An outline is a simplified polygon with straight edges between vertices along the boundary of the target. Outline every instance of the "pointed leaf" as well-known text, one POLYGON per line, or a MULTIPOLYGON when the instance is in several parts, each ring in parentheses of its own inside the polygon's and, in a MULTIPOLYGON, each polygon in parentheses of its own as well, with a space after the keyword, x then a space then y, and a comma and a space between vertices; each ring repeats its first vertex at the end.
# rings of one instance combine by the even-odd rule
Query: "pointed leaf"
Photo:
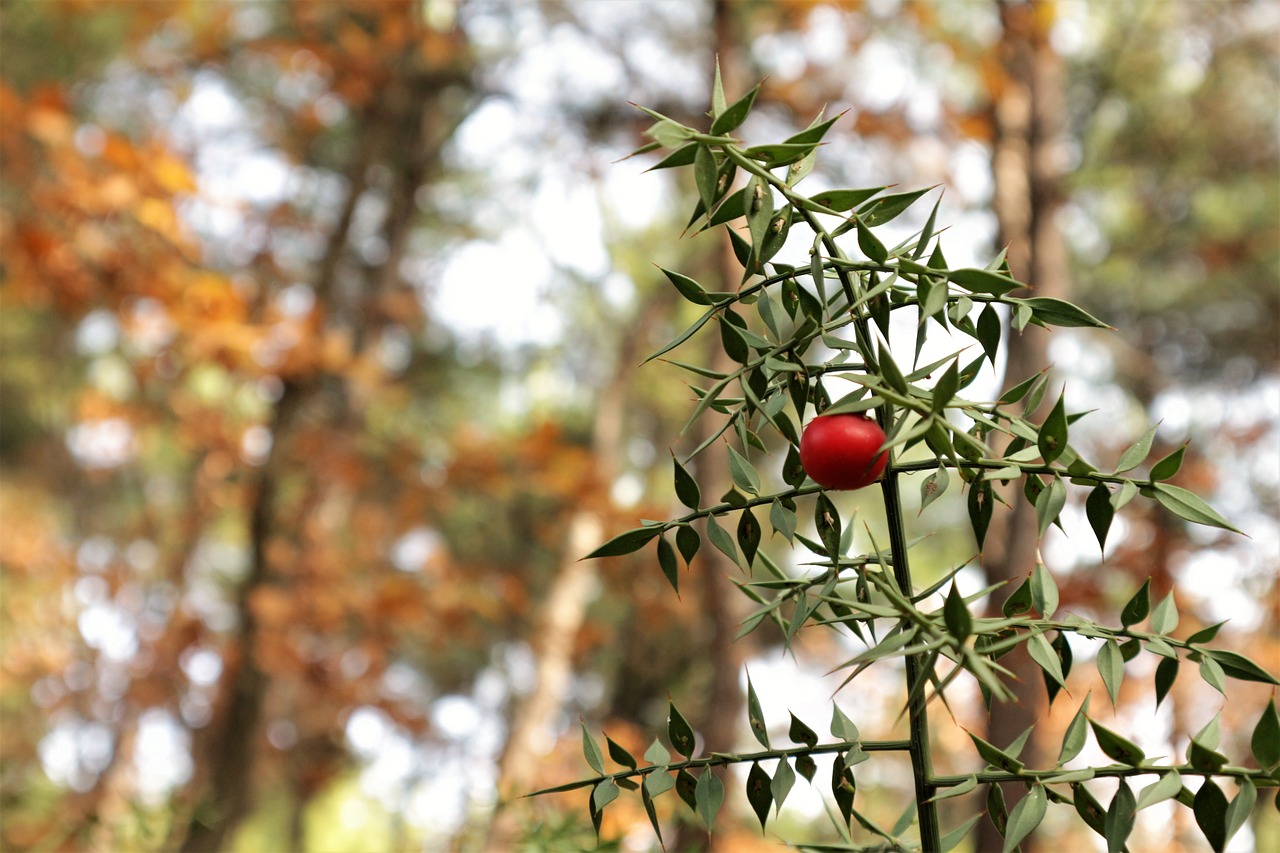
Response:
POLYGON ((1280 681, 1253 661, 1245 656, 1231 651, 1220 649, 1204 649, 1203 653, 1210 659, 1219 664, 1226 675, 1239 680, 1276 685, 1280 685, 1280 681))
POLYGON ((701 498, 699 486, 696 481, 683 465, 677 460, 673 454, 672 458, 674 471, 674 486, 676 495, 682 504, 690 509, 697 510, 700 505, 701 498))
POLYGON ((1059 658, 1043 634, 1038 633, 1031 636, 1027 644, 1028 653, 1034 662, 1058 685, 1065 687, 1065 679, 1061 669, 1059 658))
POLYGON ((944 602, 943 611, 944 622, 948 632, 957 642, 962 643, 972 632, 973 622, 972 617, 954 581, 944 602))
POLYGON ((1176 797, 1183 787, 1181 777, 1176 769, 1171 769, 1160 777, 1157 781, 1146 787, 1139 793, 1135 810, 1139 811, 1154 804, 1176 797))
POLYGON ((664 766, 670 762, 670 754, 660 741, 655 739, 643 756, 650 764, 664 766))
POLYGON ((1030 581, 1030 589, 1033 605, 1043 618, 1048 619, 1052 617, 1058 606, 1059 596, 1057 585, 1050 573, 1042 562, 1036 561, 1032 571, 1030 581))
POLYGON ((1182 464, 1187 445, 1185 444, 1152 465, 1149 478, 1153 481, 1167 480, 1176 475, 1182 464))
POLYGON ((1046 418, 1038 433, 1037 446, 1045 463, 1050 464, 1059 458, 1066 449, 1068 440, 1068 428, 1065 410, 1065 396, 1061 393, 1058 400, 1046 418))
POLYGON ((1057 761, 1057 766, 1062 766, 1080 754, 1087 741, 1088 725, 1088 720, 1087 716, 1090 697, 1086 696, 1065 732, 1060 752, 1057 761))
POLYGON ((1224 841, 1229 841, 1235 834, 1248 820, 1256 803, 1257 795, 1255 784, 1250 777, 1244 777, 1241 783, 1241 789, 1228 807, 1226 815, 1226 832, 1224 841))
POLYGON ((679 594, 679 574, 675 551, 669 542, 663 537, 659 537, 657 547, 657 555, 660 568, 674 591, 679 594))
POLYGON ((1212 779, 1205 778, 1195 796, 1193 803, 1193 812, 1197 823, 1213 851, 1220 853, 1225 849, 1227 838, 1227 815, 1228 805, 1225 795, 1212 779))
POLYGON ((1158 424, 1153 426, 1129 448, 1122 455, 1116 469, 1116 473, 1123 473, 1138 467, 1145 460, 1149 453, 1158 428, 1158 424))
POLYGON ((857 727, 853 722, 838 706, 833 704, 833 715, 830 730, 833 737, 846 742, 857 742, 861 737, 857 727))
POLYGON ((795 768, 807 781, 812 782, 816 772, 816 763, 811 755, 799 755, 795 761, 795 768))
POLYGON ((1003 848, 1003 853, 1010 853, 1039 826, 1047 810, 1047 797, 1043 785, 1032 785, 1030 790, 1014 807, 1009 816, 1003 848))
POLYGON ((710 834, 713 827, 715 818, 723 802, 724 796, 723 784, 710 767, 706 767, 698 778, 694 792, 697 812, 710 834))
POLYGON ((717 523, 714 516, 708 516, 706 520, 706 533, 712 544, 736 565, 738 564, 738 556, 733 537, 717 523))
POLYGON ((668 736, 673 746, 679 753, 687 758, 692 758, 695 746, 695 737, 691 727, 675 706, 673 702, 669 702, 668 736))
POLYGON ((921 501, 920 510, 922 511, 945 492, 950 478, 946 467, 941 465, 924 479, 921 485, 921 501))
POLYGON ((623 555, 638 550, 662 532, 660 526, 633 529, 617 535, 582 559, 591 559, 623 555))
POLYGON ((790 716, 791 719, 788 736, 792 742, 812 748, 816 746, 818 742, 818 738, 817 734, 794 715, 792 712, 790 716))
POLYGON ((831 783, 833 796, 840 810, 847 826, 851 820, 853 803, 856 792, 856 783, 852 773, 847 767, 842 753, 838 753, 834 756, 831 783))
POLYGON ((598 745, 587 729, 585 723, 581 723, 582 731, 583 752, 589 766, 599 774, 604 775, 604 769, 603 756, 598 745))
POLYGON ((782 757, 779 761, 770 785, 770 792, 779 812, 795 782, 796 776, 786 758, 782 757))
POLYGON ((775 532, 780 533, 789 541, 793 540, 795 535, 797 522, 796 513, 782 504, 779 500, 775 499, 771 504, 770 511, 770 523, 775 532))
POLYGON ((1152 611, 1150 625, 1152 632, 1166 637, 1178 626, 1179 616, 1173 594, 1171 590, 1152 611))
POLYGON ((815 527, 828 556, 834 561, 838 560, 841 553, 840 545, 841 527, 839 513, 831 499, 825 493, 819 493, 815 505, 815 527))
POLYGON ((711 136, 721 136, 727 134, 737 128, 747 117, 760 87, 759 84, 733 104, 724 109, 714 120, 710 129, 711 136))
POLYGON ((1105 754, 1120 763, 1132 766, 1139 766, 1145 756, 1142 750, 1134 743, 1090 719, 1089 722, 1099 746, 1105 754))
POLYGON ((978 548, 981 551, 993 512, 993 487, 989 481, 981 481, 970 484, 968 496, 968 512, 972 528, 974 532, 978 548))
POLYGON ((758 698, 748 671, 747 676, 748 683, 747 704, 749 724, 754 736, 761 745, 766 749, 770 748, 767 728, 758 698))
POLYGON ((1052 297, 1031 297, 1020 300, 1021 304, 1030 307, 1036 320, 1047 325, 1062 327, 1085 327, 1111 329, 1112 327, 1094 317, 1082 309, 1068 302, 1052 297))
POLYGON ((1123 626, 1127 628, 1140 623, 1148 616, 1150 609, 1150 578, 1148 578, 1143 585, 1126 604, 1121 613, 1121 619, 1123 626))
POLYGON ((688 525, 682 525, 677 528, 676 535, 676 545, 687 566, 690 565, 700 548, 701 538, 695 529, 688 525))
POLYGON ((969 731, 969 736, 982 759, 992 766, 1013 773, 1019 773, 1025 766, 1015 758, 969 731))
POLYGON ((1180 662, 1175 658, 1166 658, 1161 660, 1157 667, 1154 680, 1157 708, 1167 695, 1177 677, 1180 662))
POLYGON ((729 470, 734 483, 741 490, 753 496, 758 495, 761 487, 761 481, 759 475, 749 461, 730 445, 726 445, 729 455, 729 470))
POLYGON ((1124 674, 1124 662, 1118 646, 1114 639, 1108 639, 1098 653, 1096 660, 1096 665, 1114 707, 1118 704, 1118 697, 1124 674))
POLYGON ((771 788, 771 780, 768 773, 762 769, 758 762, 753 762, 746 784, 746 795, 748 801, 760 822, 763 831, 770 811, 773 804, 773 796, 771 788))
POLYGON ((1023 287, 1023 284, 1007 276, 985 270, 973 268, 964 268, 947 272, 947 277, 951 282, 974 293, 1002 295, 1023 287))
POLYGON ((1276 700, 1273 696, 1257 723, 1251 737, 1251 751, 1262 769, 1270 772, 1280 765, 1280 716, 1277 712, 1276 700))
POLYGON ((1242 533, 1227 521, 1202 499, 1188 490, 1165 483, 1157 482, 1152 486, 1156 500, 1168 510, 1183 519, 1201 525, 1216 527, 1238 533, 1242 533))
POLYGON ((753 564, 761 538, 761 527, 751 510, 747 508, 742 511, 737 529, 737 541, 747 565, 749 567, 753 564))
POLYGON ((637 769, 637 763, 634 757, 625 749, 619 745, 606 735, 607 746, 610 757, 614 762, 631 770, 637 769))
POLYGON ((867 226, 872 227, 883 224, 895 218, 908 208, 917 200, 932 189, 931 187, 916 191, 894 194, 883 196, 872 201, 859 211, 859 217, 867 226))
POLYGON ((1121 778, 1119 787, 1108 808, 1104 823, 1104 836, 1107 842, 1108 853, 1122 853, 1126 848, 1125 843, 1134 828, 1136 812, 1136 804, 1133 793, 1126 780, 1121 778))
POLYGON ((1086 501, 1086 517, 1098 541, 1100 549, 1105 549, 1105 542, 1114 516, 1115 510, 1111 502, 1111 494, 1106 484, 1099 482, 1091 491, 1086 501))

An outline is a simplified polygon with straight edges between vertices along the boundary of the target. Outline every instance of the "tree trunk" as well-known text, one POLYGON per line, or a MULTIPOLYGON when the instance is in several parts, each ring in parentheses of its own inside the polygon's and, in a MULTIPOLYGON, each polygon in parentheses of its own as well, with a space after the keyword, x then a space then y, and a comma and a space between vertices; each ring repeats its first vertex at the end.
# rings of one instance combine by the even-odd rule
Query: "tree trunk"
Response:
MULTIPOLYGON (((1000 243, 1006 247, 1010 270, 1034 287, 1036 295, 1065 298, 1069 289, 1065 247, 1055 221, 1062 199, 1062 132, 1064 109, 1061 59, 1047 42, 1051 23, 1045 10, 1029 3, 1005 0, 1000 5, 1002 32, 998 48, 1004 72, 993 103, 996 132, 993 154, 995 190, 994 206, 998 221, 1000 243)), ((1005 497, 1011 509, 994 516, 982 560, 988 583, 1007 581, 992 604, 996 610, 1030 572, 1038 558, 1038 529, 1034 509, 1014 487, 1005 497)), ((1039 670, 1021 648, 1000 661, 1015 673, 1017 701, 993 703, 986 737, 1003 747, 1043 717, 1046 699, 1039 670)), ((1044 367, 1047 360, 1047 332, 1030 325, 1022 332, 1007 336, 1006 386, 1017 383, 1044 367)), ((1001 849, 1002 841, 989 820, 980 824, 977 850, 1001 849)), ((1045 751, 1033 736, 1020 757, 1029 767, 1042 765, 1045 751)), ((1007 786, 1004 791, 1010 808, 1025 792, 1024 786, 1007 786)), ((1024 851, 1035 848, 1034 838, 1022 844, 1024 851)))

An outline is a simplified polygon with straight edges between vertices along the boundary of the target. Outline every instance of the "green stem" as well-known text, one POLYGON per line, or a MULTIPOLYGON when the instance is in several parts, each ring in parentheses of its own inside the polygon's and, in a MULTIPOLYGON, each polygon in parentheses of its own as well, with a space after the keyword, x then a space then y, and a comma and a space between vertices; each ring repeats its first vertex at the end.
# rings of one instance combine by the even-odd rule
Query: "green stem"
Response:
MULTIPOLYGON (((909 699, 908 712, 910 731, 910 752, 915 789, 921 848, 923 853, 937 853, 941 848, 941 834, 936 804, 932 799, 937 787, 932 777, 930 738, 925 690, 913 691, 913 688, 924 675, 924 654, 913 654, 905 658, 906 679, 909 699)), ((890 472, 885 475, 882 485, 895 579, 904 595, 911 596, 913 588, 907 553, 905 526, 896 472, 890 472)))

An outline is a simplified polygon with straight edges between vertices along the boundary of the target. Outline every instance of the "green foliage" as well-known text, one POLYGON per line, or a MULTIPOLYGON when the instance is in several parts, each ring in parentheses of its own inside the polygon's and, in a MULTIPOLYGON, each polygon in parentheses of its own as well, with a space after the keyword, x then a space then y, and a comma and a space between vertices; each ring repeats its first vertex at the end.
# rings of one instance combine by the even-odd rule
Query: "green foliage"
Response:
POLYGON ((1016 296, 1023 288, 999 258, 985 268, 948 269, 932 216, 915 237, 892 247, 874 230, 898 217, 929 190, 883 195, 883 188, 827 190, 808 197, 795 188, 834 120, 820 121, 780 144, 748 146, 729 135, 744 122, 759 87, 728 107, 717 74, 710 129, 704 132, 657 114, 648 134, 662 147, 677 149, 660 166, 693 168, 699 198, 690 223, 697 231, 726 227, 745 275, 735 293, 713 293, 685 274, 663 271, 682 298, 707 310, 651 358, 666 355, 712 323, 733 366, 726 373, 680 364, 705 380, 688 423, 716 411, 726 424, 673 468, 675 494, 689 513, 622 533, 592 553, 593 557, 630 553, 658 540, 658 563, 674 587, 675 556, 662 534, 674 529, 686 562, 697 549, 699 520, 712 544, 750 576, 741 586, 757 606, 744 622, 744 633, 771 620, 789 641, 806 625, 851 631, 868 648, 844 663, 846 684, 877 663, 904 661, 910 741, 863 741, 854 722, 835 708, 829 743, 792 713, 785 746, 772 746, 759 697, 748 678, 747 720, 762 750, 744 754, 698 756, 695 733, 672 702, 667 735, 681 763, 656 742, 644 765, 606 774, 598 745, 584 732, 584 755, 597 776, 553 790, 590 786, 593 819, 618 795, 617 784, 643 777, 642 798, 656 830, 652 800, 673 786, 710 832, 725 794, 717 769, 738 763, 748 767, 746 799, 763 827, 788 794, 797 772, 813 781, 816 754, 833 755, 830 791, 845 828, 856 824, 882 846, 937 851, 956 845, 974 823, 942 833, 935 803, 988 785, 987 812, 1011 852, 1038 828, 1052 805, 1067 805, 1115 851, 1124 850, 1139 810, 1171 798, 1190 806, 1210 846, 1220 850, 1254 805, 1257 787, 1275 787, 1280 755, 1280 720, 1273 701, 1255 727, 1251 749, 1262 769, 1245 769, 1220 751, 1217 717, 1192 739, 1184 764, 1157 764, 1132 740, 1093 719, 1086 695, 1064 736, 1055 768, 1035 769, 1019 758, 1031 729, 1004 748, 970 734, 982 771, 958 777, 924 776, 930 761, 926 702, 966 675, 993 701, 1012 697, 1000 656, 1022 644, 1043 674, 1051 701, 1065 688, 1074 662, 1068 635, 1095 645, 1097 670, 1112 704, 1120 703, 1128 662, 1145 650, 1161 658, 1155 677, 1157 701, 1163 699, 1184 660, 1196 663, 1206 684, 1225 693, 1229 679, 1279 684, 1277 679, 1243 655, 1209 647, 1217 627, 1178 639, 1178 613, 1172 594, 1152 606, 1149 579, 1123 605, 1116 625, 1059 613, 1059 590, 1049 570, 1037 561, 998 617, 984 616, 972 606, 991 589, 965 597, 952 574, 929 589, 917 590, 912 580, 897 480, 908 473, 930 470, 921 487, 922 511, 957 478, 966 490, 969 520, 981 551, 997 497, 995 482, 1021 481, 1042 535, 1057 522, 1073 490, 1082 490, 1089 527, 1104 546, 1116 510, 1140 494, 1183 521, 1234 531, 1232 525, 1195 494, 1165 482, 1182 465, 1183 447, 1145 468, 1154 429, 1123 454, 1112 473, 1086 459, 1070 438, 1081 413, 1070 412, 1061 393, 1041 423, 1029 419, 1047 392, 1047 375, 1031 376, 991 403, 971 400, 963 393, 984 360, 995 361, 1004 334, 993 306, 1006 305, 1013 326, 1110 327, 1074 305, 1056 299, 1016 296), (881 480, 889 547, 853 556, 853 521, 844 522, 833 498, 794 466, 798 429, 810 409, 872 413, 887 434, 890 462, 881 480), (875 752, 909 752, 919 791, 933 790, 887 830, 858 811, 855 767, 875 752), (725 434, 733 491, 709 506, 685 465, 725 434), (918 365, 920 339, 943 331, 975 341, 983 354, 966 366, 954 355, 930 365, 918 365), (788 577, 761 554, 762 518, 787 542, 808 551, 806 576, 788 577), (891 314, 913 313, 918 327, 916 354, 891 351, 886 334, 891 314), (790 448, 779 491, 758 461, 769 432, 790 448), (1067 770, 1091 737, 1111 764, 1067 770), (805 268, 776 260, 785 239, 810 245, 805 268), (1083 783, 1103 776, 1120 782, 1105 808, 1083 783), (811 501, 814 539, 796 529, 799 503, 811 501), (1025 784, 1026 795, 1007 810, 1000 783, 1025 784), (837 377, 855 388, 832 403, 829 382, 837 377), (1230 802, 1215 780, 1226 778, 1241 788, 1230 802), (1186 775, 1203 779, 1194 797, 1182 785, 1186 775), (1157 778, 1135 795, 1129 783, 1141 776, 1157 778), (777 761, 772 778, 761 764, 777 761))

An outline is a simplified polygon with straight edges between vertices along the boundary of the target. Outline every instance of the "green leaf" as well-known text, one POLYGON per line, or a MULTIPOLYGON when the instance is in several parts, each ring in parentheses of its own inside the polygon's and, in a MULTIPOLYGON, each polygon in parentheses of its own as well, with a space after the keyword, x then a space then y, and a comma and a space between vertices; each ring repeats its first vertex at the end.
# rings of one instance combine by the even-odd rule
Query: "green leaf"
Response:
POLYGON ((987 813, 989 818, 999 834, 1004 837, 1007 826, 1008 814, 1002 788, 997 784, 993 783, 988 785, 987 800, 987 813))
POLYGON ((1227 817, 1228 803, 1224 794, 1212 779, 1206 778, 1196 793, 1193 803, 1193 812, 1197 823, 1213 851, 1220 853, 1225 849, 1227 838, 1227 817))
POLYGON ((718 57, 717 55, 715 63, 715 72, 713 85, 711 114, 713 118, 718 117, 724 113, 727 107, 727 103, 724 91, 720 66, 718 57))
POLYGON ((611 778, 606 778, 593 789, 592 798, 592 807, 598 813, 602 813, 605 807, 613 801, 619 796, 620 791, 615 781, 611 778))
POLYGON ((1150 480, 1155 481, 1167 480, 1176 475, 1182 464, 1187 445, 1184 444, 1171 453, 1152 465, 1150 473, 1150 480))
POLYGON ((937 801, 962 796, 976 789, 977 785, 977 779, 976 775, 971 775, 962 782, 954 786, 944 789, 933 797, 931 801, 937 801))
MULTIPOLYGON (((678 148, 647 171, 651 171, 669 168, 688 166, 692 164, 698 147, 697 143, 691 142, 678 148)), ((660 143, 655 142, 645 149, 652 150, 663 147, 660 143)))
POLYGON ((752 146, 744 150, 745 155, 762 163, 765 167, 770 169, 799 162, 815 150, 816 145, 812 143, 785 143, 780 143, 752 146))
POLYGON ((1149 453, 1159 425, 1153 426, 1136 442, 1122 454, 1115 473, 1123 473, 1138 467, 1146 458, 1149 453))
POLYGON ((674 488, 677 497, 684 506, 694 510, 699 508, 701 499, 699 486, 695 480, 673 454, 672 458, 674 470, 674 488))
POLYGON ((675 786, 677 793, 690 809, 696 813, 697 805, 695 794, 697 783, 697 778, 685 768, 678 771, 675 782, 675 786))
POLYGON ((846 766, 844 754, 838 753, 834 756, 831 782, 833 796, 847 825, 851 821, 853 803, 856 792, 856 784, 853 774, 846 766))
POLYGON ((726 445, 729 456, 729 468, 731 476, 736 487, 749 494, 755 496, 759 494, 761 487, 761 481, 758 473, 747 459, 730 445, 726 445))
POLYGON ((715 547, 724 554, 737 566, 738 558, 734 538, 717 523, 714 516, 708 516, 706 520, 706 530, 707 536, 715 547))
POLYGON ((833 703, 833 715, 830 727, 830 731, 833 737, 846 742, 856 742, 861 738, 857 727, 853 722, 839 707, 833 703))
POLYGON ((1124 676, 1124 662, 1118 646, 1114 639, 1108 639, 1097 654, 1096 664, 1113 706, 1117 706, 1119 692, 1124 676))
POLYGON ((1156 606, 1152 612, 1150 626, 1152 632, 1167 637, 1178 626, 1179 616, 1173 594, 1171 590, 1156 606))
POLYGON ((876 263, 884 263, 888 256, 888 251, 884 245, 870 230, 860 218, 856 222, 859 248, 870 260, 876 263))
POLYGON ((1253 731, 1250 744, 1252 753, 1262 769, 1270 772, 1280 765, 1280 715, 1278 715, 1275 698, 1273 696, 1259 719, 1253 731))
POLYGON ((1065 732, 1057 762, 1057 766, 1062 766, 1080 754, 1087 741, 1088 723, 1087 717, 1090 697, 1086 696, 1065 732))
POLYGON ((691 303, 702 305, 711 305, 714 301, 701 286, 693 279, 674 271, 659 267, 684 298, 691 303))
POLYGON ((752 565, 757 552, 762 533, 760 525, 749 507, 741 512, 737 529, 737 541, 748 567, 752 565))
POLYGON ((1060 394, 1058 400, 1040 428, 1037 439, 1037 446, 1045 463, 1049 464, 1058 459, 1067 448, 1068 438, 1068 427, 1065 412, 1065 403, 1064 394, 1060 394))
POLYGON ((943 617, 948 633, 959 643, 963 643, 972 633, 973 622, 972 617, 954 581, 944 602, 943 611, 943 617))
POLYGON ((723 802, 724 796, 723 784, 710 767, 706 767, 698 778, 694 793, 697 813, 710 834, 715 818, 723 802))
POLYGON ((786 758, 782 756, 779 760, 770 785, 770 791, 779 812, 782 806, 794 784, 796 776, 786 758))
POLYGON ((1142 750, 1133 742, 1089 719, 1089 723, 1099 746, 1105 754, 1120 763, 1136 767, 1140 765, 1145 756, 1142 750))
POLYGON ((1157 781, 1146 787, 1139 793, 1135 810, 1139 811, 1150 806, 1177 796, 1182 788, 1182 781, 1179 772, 1175 769, 1171 769, 1160 777, 1157 781))
POLYGON ((1276 685, 1280 685, 1280 681, 1253 661, 1243 655, 1223 649, 1202 649, 1203 654, 1217 663, 1221 666, 1226 675, 1239 680, 1276 685))
POLYGON ((818 494, 815 506, 815 527, 828 556, 832 559, 833 563, 838 560, 841 553, 840 543, 841 527, 838 511, 829 497, 824 492, 818 494))
POLYGON ((1065 678, 1061 668, 1060 660, 1048 641, 1043 634, 1038 633, 1031 636, 1028 642, 1028 653, 1035 663, 1058 685, 1065 687, 1065 678))
POLYGON ((1076 812, 1086 824, 1098 834, 1106 837, 1106 814, 1096 799, 1080 781, 1071 785, 1076 812))
POLYGON ((1029 612, 1033 605, 1030 581, 1028 578, 1006 599, 1002 607, 1003 614, 1007 617, 1013 617, 1020 616, 1029 612))
POLYGON ((988 527, 992 516, 994 495, 992 486, 989 481, 971 482, 968 494, 968 513, 979 551, 982 549, 988 527))
POLYGON ((1098 541, 1101 550, 1105 550, 1105 543, 1115 512, 1111 502, 1111 494, 1106 484, 1099 482, 1091 491, 1086 501, 1086 517, 1098 541))
POLYGON ((1195 523, 1219 528, 1238 533, 1242 532, 1233 526, 1197 495, 1183 488, 1156 481, 1153 485, 1156 500, 1168 510, 1183 519, 1195 523))
POLYGON ((631 770, 637 769, 637 763, 634 757, 625 749, 619 745, 606 735, 607 746, 610 757, 614 762, 631 770))
POLYGON ((816 733, 793 714, 795 713, 790 713, 791 720, 788 735, 789 739, 793 742, 811 748, 816 746, 818 742, 818 737, 816 733))
POLYGON ((946 491, 950 478, 947 469, 943 464, 939 468, 923 479, 921 486, 921 512, 946 491))
POLYGON ((990 294, 999 296, 1025 286, 1013 278, 986 270, 971 268, 963 268, 947 272, 947 277, 949 281, 974 293, 990 294))
POLYGON ((807 781, 812 782, 816 772, 816 763, 812 756, 806 754, 797 757, 795 761, 795 768, 807 781))
POLYGON ((992 766, 1013 773, 1019 773, 1024 767, 1023 763, 969 731, 969 736, 982 759, 992 766))
MULTIPOLYGON (((666 748, 656 738, 642 756, 651 764, 664 766, 670 763, 670 754, 666 748)), ((658 791, 653 794, 656 796, 658 791)))
POLYGON ((979 314, 976 327, 977 340, 981 345, 986 356, 993 366, 995 365, 1002 333, 1002 324, 998 313, 989 302, 979 314))
POLYGON ((660 844, 664 845, 661 830, 661 824, 658 818, 653 802, 654 795, 649 788, 649 781, 655 776, 660 776, 667 779, 671 778, 664 772, 657 772, 647 777, 641 791, 642 802, 651 825, 660 844))
POLYGON ((766 749, 770 748, 767 728, 758 698, 748 672, 747 677, 748 682, 747 705, 749 724, 752 732, 757 741, 766 749))
POLYGON ((662 531, 660 526, 652 526, 633 529, 617 535, 582 559, 592 559, 624 555, 638 550, 651 540, 660 535, 662 531))
POLYGON ((796 513, 782 504, 779 500, 775 499, 771 504, 770 511, 770 523, 776 533, 780 533, 789 541, 793 540, 795 535, 797 522, 796 513))
POLYGON ((771 789, 771 780, 768 773, 762 769, 758 762, 753 762, 746 783, 746 795, 748 801, 760 822, 763 831, 770 811, 773 804, 773 795, 771 789))
POLYGON ((589 766, 599 774, 604 775, 603 755, 600 750, 598 745, 590 734, 584 723, 581 724, 582 730, 583 752, 589 766))
POLYGON ((711 135, 716 136, 726 135, 741 125, 746 118, 750 111, 760 87, 757 85, 733 104, 724 109, 721 113, 714 118, 710 130, 711 135))
POLYGON ((1094 317, 1082 309, 1068 302, 1051 297, 1031 297, 1017 301, 1031 308, 1034 318, 1043 324, 1061 327, 1087 327, 1108 329, 1114 328, 1094 317))
POLYGON ((883 196, 872 201, 859 211, 860 220, 870 227, 879 226, 894 219, 908 208, 917 200, 933 188, 929 187, 920 190, 883 196))
POLYGON ((1154 679, 1157 709, 1167 695, 1177 677, 1180 662, 1175 658, 1166 658, 1161 660, 1157 667, 1154 679))
POLYGON ((669 702, 668 737, 675 749, 686 758, 692 758, 695 747, 695 738, 692 728, 678 710, 673 702, 669 702))
POLYGON ((659 537, 657 547, 657 554, 659 565, 664 575, 675 592, 679 594, 679 575, 675 552, 670 543, 663 537, 659 537))
POLYGON ((1122 778, 1117 791, 1108 808, 1104 822, 1104 836, 1107 842, 1108 853, 1120 853, 1126 849, 1125 843, 1134 828, 1136 812, 1136 804, 1133 793, 1126 780, 1122 778))
POLYGON ((1225 697, 1226 693, 1225 682, 1225 673, 1221 665, 1211 658, 1205 657, 1200 660, 1200 674, 1203 681, 1211 686, 1225 697))
POLYGON ((1148 616, 1150 609, 1150 600, 1149 596, 1150 586, 1150 578, 1148 578, 1143 585, 1126 604, 1121 612, 1122 625, 1127 628, 1140 623, 1148 616))
POLYGON ((676 545, 687 566, 691 564, 692 560, 700 549, 701 538, 695 529, 684 523, 676 529, 676 545))
POLYGON ((1223 621, 1207 627, 1191 635, 1186 641, 1189 644, 1199 644, 1211 642, 1217 635, 1219 631, 1226 621, 1223 621))
POLYGON ((884 187, 873 187, 875 188, 829 190, 817 193, 810 199, 815 203, 831 210, 839 212, 852 209, 885 189, 884 187))
POLYGON ((1060 478, 1055 476, 1051 479, 1047 488, 1039 493, 1035 505, 1039 534, 1042 538, 1049 526, 1056 521, 1066 503, 1067 494, 1065 485, 1060 478))
POLYGON ((1059 594, 1057 586, 1051 574, 1042 562, 1038 561, 1034 565, 1030 578, 1030 589, 1033 605, 1043 618, 1048 619, 1052 617, 1058 606, 1059 600, 1059 594))
POLYGON ((1245 777, 1241 783, 1241 789, 1228 807, 1226 815, 1226 828, 1225 841, 1229 841, 1235 834, 1248 820, 1256 803, 1257 795, 1255 785, 1251 778, 1245 777))
POLYGON ((704 209, 709 212, 714 208, 717 194, 716 189, 718 173, 718 167, 714 154, 709 147, 700 144, 695 152, 694 167, 694 178, 704 209))
POLYGON ((1038 784, 1032 786, 1026 795, 1014 807, 1008 819, 1003 848, 1003 853, 1010 853, 1039 826, 1047 810, 1047 799, 1044 787, 1038 784))

